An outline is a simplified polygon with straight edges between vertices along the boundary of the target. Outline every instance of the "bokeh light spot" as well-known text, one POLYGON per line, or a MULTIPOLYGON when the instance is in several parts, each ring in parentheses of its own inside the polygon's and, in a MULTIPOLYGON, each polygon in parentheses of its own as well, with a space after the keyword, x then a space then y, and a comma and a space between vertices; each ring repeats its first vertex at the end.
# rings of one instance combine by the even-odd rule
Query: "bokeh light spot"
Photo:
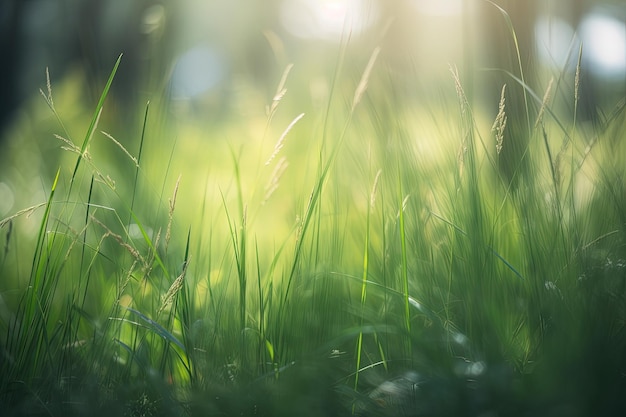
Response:
POLYGON ((379 13, 375 2, 371 0, 293 0, 282 2, 280 13, 280 17, 283 27, 293 35, 303 38, 334 40, 339 40, 344 32, 350 32, 354 35, 357 35, 373 25, 377 21, 379 13))
POLYGON ((623 76, 626 71, 626 24, 611 16, 599 13, 592 13, 583 19, 580 28, 581 35, 583 42, 583 53, 588 59, 592 66, 592 70, 600 75, 619 77, 623 76))
POLYGON ((572 43, 575 35, 574 30, 571 25, 562 19, 554 17, 540 16, 535 24, 535 33, 536 47, 539 58, 542 62, 549 66, 555 66, 559 68, 565 64, 573 44, 576 49, 574 56, 576 55, 578 46, 572 43))
POLYGON ((462 0, 413 0, 412 3, 419 13, 430 16, 451 16, 460 14, 462 12, 463 8, 462 0))
POLYGON ((225 79, 225 62, 216 50, 204 45, 200 45, 192 48, 181 55, 176 62, 171 81, 172 95, 173 99, 191 99, 206 93, 215 88, 225 79))

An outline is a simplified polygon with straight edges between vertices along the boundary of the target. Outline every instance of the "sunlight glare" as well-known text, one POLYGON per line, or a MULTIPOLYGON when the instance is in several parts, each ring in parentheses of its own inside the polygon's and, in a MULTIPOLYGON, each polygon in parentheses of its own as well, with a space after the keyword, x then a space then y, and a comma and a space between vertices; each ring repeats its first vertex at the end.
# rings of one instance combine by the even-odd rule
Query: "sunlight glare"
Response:
MULTIPOLYGON (((129 226, 128 231, 128 236, 132 239, 140 239, 140 240, 144 239, 144 238, 143 234, 139 225, 135 223, 133 223, 129 226)), ((144 225, 143 227, 146 234, 151 240, 154 236, 154 234, 153 229, 144 225)))
POLYGON ((592 13, 583 19, 580 28, 581 36, 583 40, 583 53, 589 60, 592 65, 593 70, 605 76, 614 76, 619 77, 623 76, 626 71, 626 25, 621 21, 605 14, 597 13, 592 13))
POLYGON ((463 7, 462 0, 414 0, 412 3, 419 13, 431 16, 452 16, 461 14, 463 7))
POLYGON ((537 21, 534 27, 536 47, 540 60, 549 66, 555 66, 560 69, 565 64, 572 47, 577 50, 572 52, 573 59, 576 59, 578 43, 572 44, 575 35, 574 30, 571 25, 562 19, 554 17, 540 16, 537 21))
POLYGON ((171 80, 172 86, 172 96, 176 99, 191 99, 206 93, 220 85, 225 78, 225 62, 216 50, 207 46, 201 45, 197 45, 181 55, 176 62, 171 80))
POLYGON ((294 35, 303 38, 333 40, 339 40, 344 32, 350 32, 355 35, 364 31, 375 23, 379 14, 375 2, 371 0, 293 0, 282 2, 280 13, 281 23, 285 29, 294 35))

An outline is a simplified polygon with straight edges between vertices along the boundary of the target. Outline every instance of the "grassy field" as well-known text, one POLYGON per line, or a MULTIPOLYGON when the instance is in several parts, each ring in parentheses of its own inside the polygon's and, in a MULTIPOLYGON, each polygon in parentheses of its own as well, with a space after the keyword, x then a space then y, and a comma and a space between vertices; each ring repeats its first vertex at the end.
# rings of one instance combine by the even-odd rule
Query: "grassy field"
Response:
MULTIPOLYGON (((386 416, 562 416, 615 415, 626 410, 626 183, 625 104, 620 102, 598 127, 590 128, 577 121, 579 75, 563 71, 541 91, 527 90, 527 134, 506 125, 511 115, 506 90, 519 83, 512 78, 491 115, 464 93, 464 77, 453 67, 437 99, 430 97, 408 104, 374 50, 358 76, 345 76, 341 54, 335 71, 328 74, 328 94, 315 104, 289 95, 300 90, 288 66, 265 112, 257 99, 246 102, 252 111, 244 118, 223 123, 171 122, 159 100, 143 109, 137 128, 116 127, 106 102, 120 62, 116 64, 99 101, 87 116, 55 98, 55 85, 43 89, 41 101, 55 122, 42 122, 46 137, 6 145, 3 175, 12 178, 21 207, 1 220, 0 405, 4 415, 236 416, 386 416), (501 153, 515 142, 528 144, 505 167, 501 153), (566 96, 569 106, 557 106, 552 98, 566 96), (25 174, 35 171, 39 182, 33 186, 25 174)), ((43 134, 31 125, 21 135, 39 137, 43 134)))

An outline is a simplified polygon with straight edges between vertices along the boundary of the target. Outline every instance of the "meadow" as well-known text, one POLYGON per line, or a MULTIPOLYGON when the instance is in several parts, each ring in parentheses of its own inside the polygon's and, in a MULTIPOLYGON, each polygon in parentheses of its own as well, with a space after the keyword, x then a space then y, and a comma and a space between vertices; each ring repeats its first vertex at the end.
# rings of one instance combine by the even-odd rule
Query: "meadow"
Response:
POLYGON ((110 88, 125 59, 118 59, 97 103, 88 112, 75 110, 70 86, 45 85, 38 101, 46 115, 41 129, 23 126, 22 135, 34 138, 9 144, 3 158, 3 175, 13 178, 20 207, 1 220, 0 405, 4 415, 236 416, 460 416, 562 416, 615 415, 626 410, 626 184, 625 102, 620 102, 594 127, 578 121, 580 70, 556 72, 540 92, 529 87, 515 70, 491 112, 475 104, 457 67, 451 66, 439 93, 409 104, 381 62, 379 48, 359 64, 359 76, 346 75, 343 48, 318 100, 303 101, 297 63, 286 68, 269 103, 249 92, 246 117, 205 124, 187 120, 172 122, 158 99, 137 110, 141 124, 124 130, 112 122, 115 108, 107 106, 110 88), (523 130, 506 123, 512 116, 507 91, 516 87, 524 90, 523 130), (27 171, 38 173, 36 184, 28 183, 27 171), (514 143, 521 151, 502 159, 514 143))

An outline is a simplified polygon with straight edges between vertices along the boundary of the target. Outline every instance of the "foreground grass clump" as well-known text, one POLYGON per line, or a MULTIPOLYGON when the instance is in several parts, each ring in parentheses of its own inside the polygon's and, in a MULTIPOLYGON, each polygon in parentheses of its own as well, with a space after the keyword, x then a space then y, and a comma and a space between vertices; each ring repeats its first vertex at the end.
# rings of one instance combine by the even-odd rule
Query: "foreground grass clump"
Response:
MULTIPOLYGON (((575 124, 557 116, 547 94, 528 92, 537 110, 527 147, 509 179, 501 174, 500 150, 516 139, 516 131, 506 128, 506 87, 492 134, 471 106, 456 70, 450 75, 450 102, 439 103, 447 118, 423 121, 421 106, 409 107, 387 96, 389 78, 375 66, 379 51, 374 52, 346 105, 330 96, 328 106, 315 114, 279 114, 289 74, 287 70, 262 126, 264 138, 248 142, 213 140, 192 134, 168 155, 158 154, 151 142, 151 114, 148 108, 135 150, 111 140, 126 166, 102 170, 109 160, 91 151, 94 140, 113 136, 99 133, 98 124, 118 60, 79 146, 66 130, 59 136, 72 158, 49 182, 46 202, 1 221, 4 239, 2 299, 8 313, 1 317, 0 407, 9 415, 363 415, 605 415, 625 409, 626 205, 624 180, 623 105, 599 132, 584 138, 575 124), (38 226, 32 243, 19 236, 35 218, 38 226)), ((49 89, 45 100, 60 121, 49 89)))

